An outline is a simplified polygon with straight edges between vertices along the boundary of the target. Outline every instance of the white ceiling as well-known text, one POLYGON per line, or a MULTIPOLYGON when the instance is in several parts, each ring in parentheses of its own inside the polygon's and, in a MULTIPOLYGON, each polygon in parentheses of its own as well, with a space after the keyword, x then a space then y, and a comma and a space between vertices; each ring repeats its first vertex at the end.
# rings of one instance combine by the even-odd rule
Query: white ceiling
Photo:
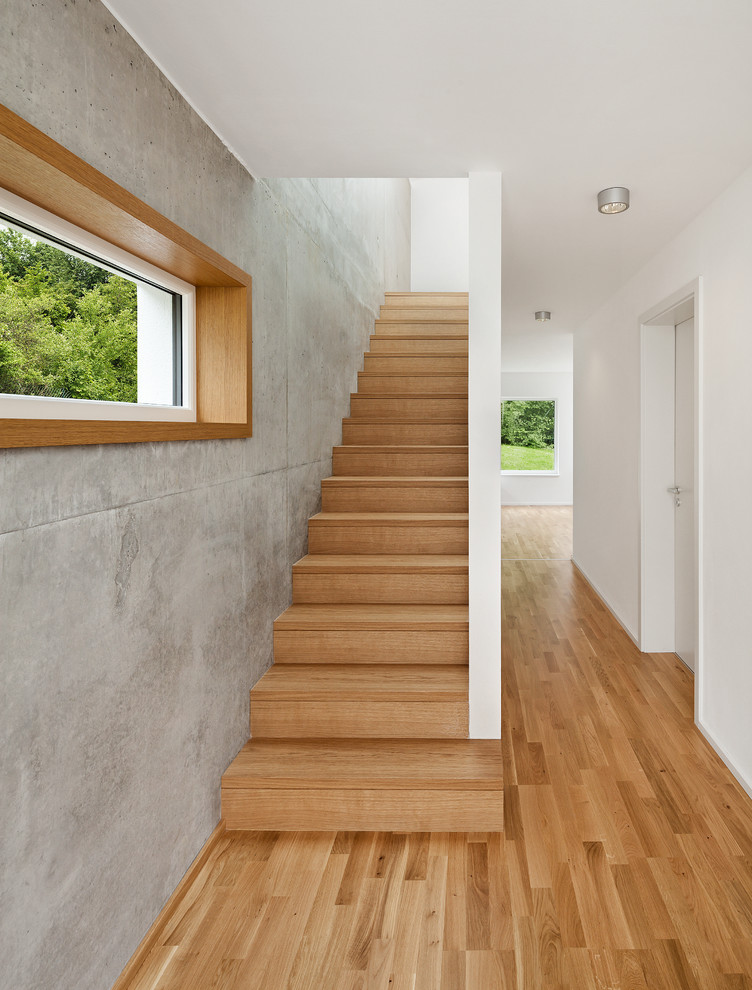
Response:
POLYGON ((552 330, 570 332, 752 162, 752 4, 747 0, 546 0, 382 0, 378 4, 352 0, 154 0, 108 0, 106 4, 234 152, 259 176, 460 176, 474 170, 501 170, 504 175, 504 320, 510 332, 534 331, 533 310, 545 308, 553 312, 552 330), (603 217, 594 208, 598 189, 625 184, 632 190, 632 208, 624 215, 603 217))

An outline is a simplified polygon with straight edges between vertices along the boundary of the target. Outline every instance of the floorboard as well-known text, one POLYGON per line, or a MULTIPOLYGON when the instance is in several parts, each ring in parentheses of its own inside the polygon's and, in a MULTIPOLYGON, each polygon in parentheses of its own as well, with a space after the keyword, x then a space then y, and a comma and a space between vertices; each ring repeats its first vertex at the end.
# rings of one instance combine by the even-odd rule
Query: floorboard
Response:
POLYGON ((503 765, 505 782, 504 833, 225 833, 192 890, 182 897, 161 938, 129 984, 129 990, 213 987, 234 990, 318 988, 345 990, 752 990, 752 803, 692 724, 692 676, 674 655, 641 655, 568 559, 545 559, 563 546, 562 512, 536 512, 540 533, 531 536, 526 515, 515 546, 526 553, 534 545, 539 556, 503 561, 503 765))

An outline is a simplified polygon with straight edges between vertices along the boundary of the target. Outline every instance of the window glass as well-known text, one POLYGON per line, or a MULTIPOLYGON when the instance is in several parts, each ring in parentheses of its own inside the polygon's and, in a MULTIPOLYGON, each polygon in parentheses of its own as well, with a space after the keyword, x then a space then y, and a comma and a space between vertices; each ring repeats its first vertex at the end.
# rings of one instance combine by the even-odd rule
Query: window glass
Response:
POLYGON ((179 354, 180 296, 62 242, 12 217, 0 214, 0 394, 125 403, 179 404, 181 391, 175 355, 179 354))
POLYGON ((527 472, 554 472, 556 468, 555 438, 556 434, 556 400, 526 399, 503 399, 501 406, 501 467, 502 471, 527 472))

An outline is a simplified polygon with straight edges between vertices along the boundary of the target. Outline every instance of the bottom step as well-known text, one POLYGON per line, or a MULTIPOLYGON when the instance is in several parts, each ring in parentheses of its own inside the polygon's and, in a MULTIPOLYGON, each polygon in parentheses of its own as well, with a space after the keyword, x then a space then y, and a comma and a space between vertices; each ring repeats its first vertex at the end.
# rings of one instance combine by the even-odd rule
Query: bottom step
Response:
POLYGON ((501 743, 496 740, 253 740, 247 743, 222 777, 222 816, 228 829, 289 830, 482 831, 501 831, 503 818, 501 743))

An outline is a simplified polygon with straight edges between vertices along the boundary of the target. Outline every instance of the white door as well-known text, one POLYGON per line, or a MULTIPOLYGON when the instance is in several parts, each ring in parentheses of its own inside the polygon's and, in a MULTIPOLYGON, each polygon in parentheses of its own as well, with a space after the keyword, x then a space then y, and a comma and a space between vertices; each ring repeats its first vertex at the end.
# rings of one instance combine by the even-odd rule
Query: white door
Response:
POLYGON ((694 319, 689 319, 675 327, 675 444, 674 485, 678 490, 675 497, 675 651, 691 670, 695 670, 696 638, 695 563, 694 528, 695 510, 694 473, 694 319))

